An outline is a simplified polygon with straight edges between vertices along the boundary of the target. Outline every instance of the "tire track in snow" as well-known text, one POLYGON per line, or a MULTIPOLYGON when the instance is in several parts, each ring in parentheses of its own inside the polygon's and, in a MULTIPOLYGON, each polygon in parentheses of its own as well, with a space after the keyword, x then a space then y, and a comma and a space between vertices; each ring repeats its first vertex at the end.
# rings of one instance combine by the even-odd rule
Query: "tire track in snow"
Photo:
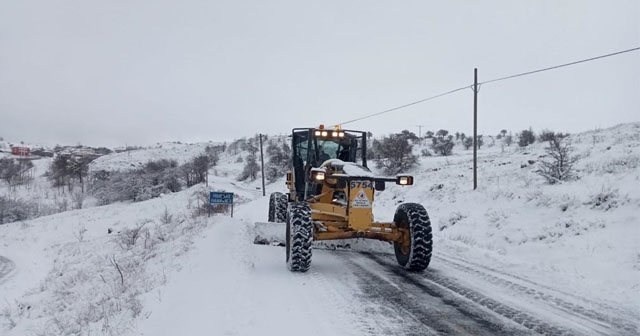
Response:
POLYGON ((596 301, 570 293, 542 284, 537 283, 527 278, 522 277, 515 274, 511 274, 501 270, 477 263, 466 260, 456 256, 444 253, 439 253, 434 255, 434 258, 446 262, 453 261, 484 272, 488 274, 492 274, 498 278, 503 277, 506 279, 514 279, 532 285, 532 286, 558 293, 567 297, 570 297, 589 304, 611 311, 615 311, 619 313, 626 314, 627 312, 601 302, 596 301))
MULTIPOLYGON (((492 269, 483 267, 479 265, 468 263, 457 258, 454 262, 451 257, 436 256, 436 258, 448 266, 452 267, 467 273, 477 278, 481 278, 492 284, 507 288, 519 293, 547 303, 570 314, 589 321, 596 321, 605 327, 614 331, 616 335, 638 335, 638 326, 632 322, 628 320, 610 315, 591 309, 586 308, 578 304, 563 299, 534 287, 543 287, 554 290, 546 286, 539 285, 533 282, 492 269), (526 286, 507 279, 505 276, 524 281, 534 286, 526 286), (495 274, 487 272, 490 271, 495 274)), ((610 311, 618 314, 623 313, 618 310, 597 302, 586 300, 571 294, 558 292, 579 299, 581 299, 606 311, 610 311)))
POLYGON ((349 312, 347 317, 338 322, 340 323, 349 324, 354 324, 358 331, 357 335, 376 335, 376 328, 371 325, 370 322, 361 315, 353 312, 354 308, 353 304, 344 299, 345 296, 338 293, 336 286, 330 283, 327 279, 326 275, 319 271, 313 268, 309 272, 315 284, 314 288, 323 293, 330 301, 334 303, 334 308, 338 311, 345 312, 349 312))
POLYGON ((521 327, 516 323, 500 317, 496 317, 494 313, 484 308, 471 304, 466 300, 434 283, 423 283, 410 278, 403 274, 404 270, 396 265, 389 267, 386 263, 377 261, 375 256, 352 254, 341 255, 358 276, 363 299, 377 306, 377 314, 387 318, 396 317, 395 327, 386 334, 419 335, 530 335, 534 332, 521 327), (380 265, 385 267, 378 272, 380 265))
MULTIPOLYGON (((446 296, 446 292, 452 292, 467 299, 465 300, 454 300, 444 303, 470 310, 469 300, 478 305, 496 314, 522 326, 528 329, 530 333, 534 333, 542 335, 580 335, 580 333, 543 321, 530 314, 514 308, 471 289, 467 288, 433 270, 428 271, 422 274, 409 273, 395 264, 377 255, 369 254, 364 254, 379 265, 384 267, 390 272, 396 275, 399 279, 407 282, 431 295, 433 291, 437 295, 446 296)), ((522 331, 513 331, 505 334, 527 334, 522 331)))

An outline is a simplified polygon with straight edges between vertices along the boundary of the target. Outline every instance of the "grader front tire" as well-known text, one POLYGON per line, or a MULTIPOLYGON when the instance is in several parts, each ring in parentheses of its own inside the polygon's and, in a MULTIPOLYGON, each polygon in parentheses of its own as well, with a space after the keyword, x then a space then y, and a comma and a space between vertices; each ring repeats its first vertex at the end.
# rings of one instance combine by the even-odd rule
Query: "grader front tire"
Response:
POLYGON ((422 205, 414 203, 406 203, 400 205, 397 209, 394 218, 395 225, 400 229, 404 229, 408 234, 404 242, 394 242, 394 248, 396 257, 399 264, 408 271, 416 272, 420 272, 427 268, 431 260, 432 248, 432 231, 429 217, 426 210, 422 205))
POLYGON ((306 272, 310 267, 312 254, 311 245, 313 237, 313 226, 311 218, 311 210, 307 202, 295 202, 289 204, 286 223, 286 260, 289 270, 293 272, 306 272))

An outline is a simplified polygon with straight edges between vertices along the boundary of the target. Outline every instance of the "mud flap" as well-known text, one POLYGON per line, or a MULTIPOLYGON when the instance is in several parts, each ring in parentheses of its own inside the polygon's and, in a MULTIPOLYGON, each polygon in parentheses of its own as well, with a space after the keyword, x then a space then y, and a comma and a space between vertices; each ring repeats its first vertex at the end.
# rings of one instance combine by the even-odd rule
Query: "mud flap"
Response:
POLYGON ((281 246, 285 246, 286 223, 264 222, 256 222, 253 229, 254 237, 254 242, 252 243, 262 245, 281 246))

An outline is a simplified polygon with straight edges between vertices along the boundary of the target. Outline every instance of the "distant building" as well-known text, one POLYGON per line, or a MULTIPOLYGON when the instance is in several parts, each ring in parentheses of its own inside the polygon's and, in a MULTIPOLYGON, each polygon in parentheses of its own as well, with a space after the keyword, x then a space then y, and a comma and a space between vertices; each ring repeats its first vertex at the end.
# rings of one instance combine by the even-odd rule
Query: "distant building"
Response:
POLYGON ((11 152, 13 155, 22 156, 29 156, 30 154, 30 149, 27 147, 11 146, 11 152))

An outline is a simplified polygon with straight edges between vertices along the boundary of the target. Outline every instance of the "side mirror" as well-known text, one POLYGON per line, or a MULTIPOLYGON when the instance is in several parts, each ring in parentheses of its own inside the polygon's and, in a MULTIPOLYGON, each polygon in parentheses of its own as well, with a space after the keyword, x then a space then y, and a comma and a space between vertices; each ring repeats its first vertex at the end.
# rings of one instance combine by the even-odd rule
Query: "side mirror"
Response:
POLYGON ((413 177, 408 175, 398 175, 396 179, 396 184, 404 186, 407 185, 412 185, 413 183, 413 177))

